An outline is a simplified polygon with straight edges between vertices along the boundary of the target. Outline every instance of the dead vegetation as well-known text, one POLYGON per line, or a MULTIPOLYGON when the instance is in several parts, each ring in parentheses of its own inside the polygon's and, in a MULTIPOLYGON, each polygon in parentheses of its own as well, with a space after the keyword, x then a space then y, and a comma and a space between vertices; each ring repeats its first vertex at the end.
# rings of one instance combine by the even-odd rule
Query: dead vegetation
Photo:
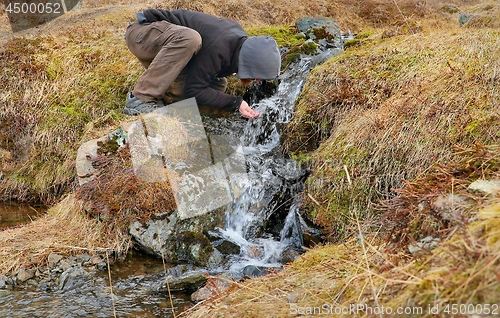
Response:
POLYGON ((134 172, 128 147, 124 147, 112 154, 101 154, 93 161, 93 165, 99 173, 94 179, 79 187, 74 194, 76 198, 86 203, 85 207, 88 214, 102 222, 104 232, 115 233, 126 236, 128 232, 129 225, 135 221, 147 222, 153 215, 173 211, 176 207, 174 196, 169 182, 146 182, 139 180, 134 172))
MULTIPOLYGON (((291 308, 359 304, 396 308, 410 306, 427 309, 429 305, 457 303, 491 303, 498 301, 499 223, 500 208, 495 200, 466 193, 465 187, 476 178, 498 178, 499 72, 498 3, 493 1, 392 1, 197 1, 172 1, 143 4, 129 1, 99 1, 87 0, 81 11, 68 14, 36 30, 5 37, 7 16, 3 16, 0 82, 2 86, 0 117, 0 192, 3 199, 38 200, 56 204, 47 214, 28 225, 0 232, 0 273, 14 273, 21 267, 42 266, 51 252, 69 254, 83 251, 126 251, 131 244, 122 231, 107 231, 106 215, 120 215, 125 209, 115 203, 122 194, 136 191, 127 166, 112 166, 104 157, 99 163, 109 166, 111 174, 99 181, 108 191, 98 192, 90 187, 81 189, 79 195, 87 200, 95 198, 93 219, 86 214, 84 205, 72 195, 66 196, 74 187, 74 160, 79 144, 113 130, 124 119, 121 109, 126 94, 142 71, 139 64, 127 50, 122 39, 124 30, 138 9, 148 7, 193 9, 237 19, 245 26, 292 25, 298 18, 308 15, 328 15, 337 19, 343 31, 349 30, 357 34, 345 53, 314 70, 298 103, 295 115, 285 134, 286 149, 311 170, 303 201, 308 216, 324 229, 331 242, 342 242, 312 249, 280 272, 237 284, 225 294, 199 305, 183 315, 197 317, 253 317, 290 315, 291 308), (449 193, 468 195, 474 203, 457 208, 459 218, 446 219, 428 202, 449 193), (405 251, 408 244, 429 235, 443 238, 441 246, 432 252, 413 258, 405 251), (458 25, 458 15, 462 10, 476 15, 460 29, 458 25), (112 173, 119 173, 123 179, 113 180, 112 173)), ((149 196, 154 194, 166 199, 163 189, 147 188, 136 197, 129 197, 127 214, 118 223, 117 229, 134 217, 136 200, 157 211, 159 202, 149 196)))
POLYGON ((286 128, 284 136, 285 145, 290 152, 314 172, 307 182, 306 207, 312 218, 325 227, 335 240, 347 234, 342 225, 349 227, 349 212, 354 207, 370 218, 377 200, 386 200, 398 195, 394 190, 403 187, 403 180, 414 180, 427 174, 438 164, 447 165, 454 161, 454 148, 465 149, 496 144, 498 140, 498 102, 500 93, 496 88, 496 70, 500 57, 496 52, 500 44, 494 29, 483 29, 479 32, 468 28, 459 29, 457 21, 448 28, 429 35, 426 29, 416 34, 383 38, 381 32, 366 36, 362 45, 347 49, 345 53, 317 68, 311 75, 298 103, 294 118, 286 128))
POLYGON ((103 231, 103 223, 95 218, 88 217, 84 211, 83 202, 76 199, 72 194, 62 200, 60 204, 52 208, 44 215, 33 221, 29 225, 0 231, 0 274, 16 274, 21 267, 28 268, 42 268, 47 262, 48 256, 52 253, 60 253, 64 255, 74 255, 83 253, 94 254, 102 253, 117 254, 125 253, 131 245, 130 237, 119 232, 103 231))
POLYGON ((388 241, 399 247, 405 247, 412 243, 429 236, 445 240, 457 230, 466 228, 471 221, 475 219, 476 212, 492 199, 483 193, 475 193, 468 190, 468 186, 474 181, 479 180, 500 179, 499 144, 486 147, 477 145, 470 149, 456 149, 454 157, 449 165, 437 165, 434 171, 430 171, 420 178, 413 181, 405 181, 403 188, 394 191, 398 194, 393 198, 381 203, 379 210, 383 212, 381 218, 388 228, 388 241))

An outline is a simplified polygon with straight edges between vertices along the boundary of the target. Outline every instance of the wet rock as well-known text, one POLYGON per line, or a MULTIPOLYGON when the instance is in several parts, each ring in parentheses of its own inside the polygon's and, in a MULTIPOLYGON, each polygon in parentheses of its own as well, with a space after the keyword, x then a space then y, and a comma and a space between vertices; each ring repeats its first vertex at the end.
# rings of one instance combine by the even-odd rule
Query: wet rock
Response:
POLYGON ((468 191, 485 195, 497 196, 500 192, 500 180, 476 180, 469 185, 468 190, 468 191))
POLYGON ((47 283, 46 282, 42 282, 38 285, 38 289, 41 291, 46 292, 50 291, 50 289, 47 283))
POLYGON ((49 267, 55 267, 63 258, 64 257, 60 255, 55 253, 50 253, 52 254, 49 254, 47 262, 49 267))
POLYGON ((212 243, 215 248, 222 253, 227 255, 232 254, 240 255, 241 247, 235 243, 232 242, 228 240, 223 239, 212 243))
POLYGON ((157 215, 155 219, 152 219, 144 224, 137 221, 132 224, 129 230, 129 232, 137 243, 139 248, 145 252, 159 257, 163 257, 163 251, 170 247, 164 245, 165 243, 171 240, 175 231, 177 220, 175 214, 167 213, 161 215, 157 215))
POLYGON ((0 289, 5 289, 7 286, 7 277, 3 275, 0 275, 0 289))
POLYGON ((194 266, 191 264, 180 264, 167 270, 167 276, 179 277, 186 273, 190 271, 195 271, 195 266, 194 266))
POLYGON ((6 282, 7 288, 11 287, 15 285, 14 277, 5 276, 6 280, 6 282))
POLYGON ((461 13, 458 19, 460 27, 461 27, 471 20, 471 19, 475 17, 477 15, 471 14, 461 13))
POLYGON ((252 265, 246 265, 242 271, 242 274, 244 278, 258 277, 261 276, 268 274, 269 272, 268 270, 272 268, 270 267, 264 267, 252 265))
POLYGON ((26 282, 26 283, 28 287, 35 287, 35 288, 39 286, 39 284, 35 279, 31 279, 26 282))
POLYGON ((421 253, 423 252, 427 252, 435 248, 439 245, 440 241, 440 239, 439 238, 435 238, 431 236, 429 236, 415 243, 409 245, 409 251, 412 255, 416 255, 421 253))
POLYGON ((292 206, 289 211, 282 228, 280 232, 280 242, 294 249, 301 250, 304 244, 303 237, 301 230, 302 226, 301 225, 300 216, 297 212, 296 207, 292 206))
POLYGON ((206 300, 212 297, 220 294, 227 290, 234 282, 234 280, 231 276, 226 274, 222 274, 222 275, 214 277, 210 277, 206 284, 191 295, 191 301, 198 302, 206 300))
POLYGON ((303 238, 304 246, 308 248, 311 248, 317 245, 322 244, 324 240, 323 239, 319 230, 313 228, 306 225, 301 227, 301 230, 303 238))
POLYGON ((77 261, 76 257, 72 256, 71 256, 67 258, 66 261, 68 264, 72 266, 77 265, 77 261))
POLYGON ((213 247, 211 243, 208 238, 204 235, 200 233, 188 231, 184 231, 179 235, 177 243, 177 250, 176 252, 178 261, 184 261, 192 263, 199 266, 205 266, 208 262, 213 252, 213 247))
POLYGON ((281 159, 274 161, 272 167, 273 171, 279 176, 284 179, 290 182, 298 180, 306 175, 306 171, 301 168, 294 160, 281 158, 281 159))
POLYGON ((226 265, 227 261, 226 257, 221 252, 216 249, 214 249, 212 254, 209 260, 206 265, 206 268, 213 269, 222 267, 226 265))
POLYGON ((63 291, 68 291, 79 287, 85 285, 85 280, 89 278, 90 274, 81 267, 72 267, 62 273, 59 279, 59 283, 58 288, 63 291))
POLYGON ((95 265, 97 270, 102 271, 107 271, 108 269, 107 263, 104 261, 101 262, 95 265))
POLYGON ((168 287, 171 291, 192 290, 196 289, 205 284, 208 279, 208 275, 207 272, 201 271, 195 271, 193 272, 188 272, 178 277, 171 276, 167 276, 166 281, 161 287, 160 292, 164 291, 168 291, 168 287))
POLYGON ((279 263, 284 264, 290 263, 291 262, 295 260, 300 254, 300 253, 295 250, 291 247, 288 247, 284 249, 280 256, 279 263))
POLYGON ((68 262, 65 260, 61 260, 59 263, 59 267, 61 268, 63 272, 67 270, 73 266, 68 262))
POLYGON ((81 255, 77 255, 76 259, 77 263, 79 263, 81 265, 90 261, 90 256, 87 254, 79 254, 81 255))
POLYGON ((35 276, 35 269, 29 269, 21 268, 17 274, 17 281, 21 283, 23 283, 27 281, 35 276))
POLYGON ((252 83, 246 90, 244 96, 243 94, 243 99, 251 105, 258 102, 264 98, 268 98, 275 94, 277 90, 278 85, 276 80, 263 80, 257 83, 252 83))
POLYGON ((90 264, 92 265, 96 265, 104 261, 102 259, 100 256, 95 255, 90 258, 90 264))
POLYGON ((132 236, 141 250, 160 258, 163 257, 173 263, 186 262, 200 266, 206 266, 214 253, 214 249, 210 241, 203 233, 208 233, 218 227, 224 227, 225 210, 222 208, 205 214, 186 219, 181 219, 177 217, 176 213, 166 213, 164 217, 158 217, 143 224, 136 222, 131 225, 129 231, 132 236))

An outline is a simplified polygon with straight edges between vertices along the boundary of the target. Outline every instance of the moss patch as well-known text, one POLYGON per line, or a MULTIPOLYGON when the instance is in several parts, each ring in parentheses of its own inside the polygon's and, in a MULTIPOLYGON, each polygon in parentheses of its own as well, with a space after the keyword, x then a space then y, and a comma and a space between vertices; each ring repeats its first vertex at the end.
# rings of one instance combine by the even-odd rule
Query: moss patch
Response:
POLYGON ((300 45, 305 42, 304 38, 298 35, 298 29, 293 26, 267 26, 265 27, 253 27, 245 29, 249 36, 269 36, 273 37, 276 41, 279 47, 287 47, 287 48, 295 46, 300 45))

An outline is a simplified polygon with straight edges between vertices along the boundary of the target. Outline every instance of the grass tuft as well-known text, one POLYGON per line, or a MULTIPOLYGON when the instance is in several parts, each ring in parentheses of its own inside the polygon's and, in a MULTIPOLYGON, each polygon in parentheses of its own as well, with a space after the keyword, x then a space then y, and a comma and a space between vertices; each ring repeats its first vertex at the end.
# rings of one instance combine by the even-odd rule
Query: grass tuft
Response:
POLYGON ((102 222, 87 216, 84 212, 83 202, 77 199, 73 195, 69 195, 58 204, 50 209, 47 213, 27 225, 0 231, 0 274, 16 274, 21 267, 28 268, 37 268, 42 271, 47 262, 48 257, 52 252, 67 256, 87 253, 92 255, 107 252, 114 252, 118 254, 126 253, 131 245, 130 237, 121 233, 106 231, 102 222))

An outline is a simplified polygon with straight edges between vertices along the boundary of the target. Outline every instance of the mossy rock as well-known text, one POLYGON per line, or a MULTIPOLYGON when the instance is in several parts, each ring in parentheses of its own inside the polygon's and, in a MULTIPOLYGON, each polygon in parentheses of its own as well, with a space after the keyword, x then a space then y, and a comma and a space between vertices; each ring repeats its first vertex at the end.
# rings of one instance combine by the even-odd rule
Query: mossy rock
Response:
POLYGON ((176 241, 177 243, 177 257, 178 261, 191 263, 195 265, 201 266, 205 266, 208 262, 214 251, 214 249, 209 239, 204 235, 200 233, 188 231, 182 231, 178 236, 176 241))
POLYGON ((299 45, 294 46, 288 49, 283 55, 282 68, 284 68, 290 64, 298 61, 301 55, 314 55, 318 54, 318 46, 315 42, 311 41, 307 41, 299 45))
POLYGON ((324 44, 328 46, 338 47, 342 47, 343 43, 340 32, 340 28, 336 21, 333 18, 317 16, 319 17, 305 17, 301 19, 296 22, 296 27, 302 32, 306 35, 306 37, 316 42, 324 44))

